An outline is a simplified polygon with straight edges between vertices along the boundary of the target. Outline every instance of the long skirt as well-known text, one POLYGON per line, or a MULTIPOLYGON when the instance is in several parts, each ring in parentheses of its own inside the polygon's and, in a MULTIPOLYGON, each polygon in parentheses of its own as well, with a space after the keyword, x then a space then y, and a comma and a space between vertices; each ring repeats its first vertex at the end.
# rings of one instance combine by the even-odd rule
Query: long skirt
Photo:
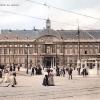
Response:
POLYGON ((16 85, 17 84, 15 76, 11 76, 10 79, 10 85, 16 85))
POLYGON ((46 86, 48 85, 48 76, 46 74, 45 77, 43 79, 43 85, 46 86))
POLYGON ((54 80, 53 76, 49 76, 48 79, 48 85, 50 86, 54 86, 54 80))

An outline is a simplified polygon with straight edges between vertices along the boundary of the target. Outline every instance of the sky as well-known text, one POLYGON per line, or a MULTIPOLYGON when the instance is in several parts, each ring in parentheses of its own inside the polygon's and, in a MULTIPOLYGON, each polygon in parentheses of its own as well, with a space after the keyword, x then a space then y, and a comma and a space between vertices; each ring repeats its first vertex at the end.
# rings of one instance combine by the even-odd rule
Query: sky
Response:
POLYGON ((34 27, 37 29, 42 29, 46 27, 45 23, 47 21, 42 19, 48 19, 48 17, 51 21, 51 28, 57 30, 72 30, 77 29, 77 28, 79 24, 80 29, 100 29, 100 0, 0 0, 0 30, 3 29, 13 29, 24 30, 22 29, 30 30, 34 28, 34 27), (73 13, 69 13, 69 12, 66 11, 70 11, 77 13, 81 13, 81 14, 97 18, 99 19, 95 19, 88 17, 81 16, 73 13), (29 1, 35 1, 44 4, 51 5, 50 7, 39 4, 34 3, 29 1), (65 11, 60 11, 62 10, 52 8, 51 6, 55 6, 55 7, 67 10, 65 11), (41 19, 38 19, 39 18, 41 19))

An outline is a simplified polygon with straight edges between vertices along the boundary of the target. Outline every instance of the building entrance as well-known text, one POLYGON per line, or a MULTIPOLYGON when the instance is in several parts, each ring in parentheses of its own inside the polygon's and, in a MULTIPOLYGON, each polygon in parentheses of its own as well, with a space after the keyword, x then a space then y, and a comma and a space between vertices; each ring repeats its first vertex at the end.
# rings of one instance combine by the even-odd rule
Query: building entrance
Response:
POLYGON ((51 68, 55 66, 55 58, 53 57, 44 57, 43 63, 45 68, 51 68))

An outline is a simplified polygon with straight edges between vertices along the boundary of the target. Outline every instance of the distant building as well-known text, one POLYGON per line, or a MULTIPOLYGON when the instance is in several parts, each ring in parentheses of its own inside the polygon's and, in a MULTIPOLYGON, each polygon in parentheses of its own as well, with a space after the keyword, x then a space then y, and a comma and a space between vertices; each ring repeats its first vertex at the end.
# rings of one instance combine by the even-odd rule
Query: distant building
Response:
MULTIPOLYGON (((24 67, 27 63, 28 60, 28 66, 35 65, 39 64, 40 65, 44 67, 48 67, 65 66, 72 66, 76 67, 77 66, 77 62, 78 56, 80 56, 80 59, 81 60, 86 59, 84 60, 93 59, 91 58, 95 59, 99 58, 100 48, 100 30, 80 30, 80 44, 78 44, 78 41, 77 30, 52 30, 50 21, 49 18, 46 22, 46 29, 40 30, 34 29, 36 30, 2 30, 0 36, 0 64, 8 65, 11 64, 22 64, 24 67), (79 54, 79 50, 80 50, 80 55, 79 54), (79 49, 78 48, 79 46, 79 49)), ((89 67, 94 66, 94 63, 89 62, 88 65, 89 67)))

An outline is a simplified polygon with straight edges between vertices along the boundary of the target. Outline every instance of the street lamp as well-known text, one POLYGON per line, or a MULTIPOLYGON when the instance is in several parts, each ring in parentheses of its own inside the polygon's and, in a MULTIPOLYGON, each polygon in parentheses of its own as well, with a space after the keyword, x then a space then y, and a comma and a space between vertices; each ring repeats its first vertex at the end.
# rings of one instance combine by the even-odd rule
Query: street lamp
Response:
POLYGON ((62 37, 61 35, 62 43, 63 49, 62 47, 63 53, 63 68, 65 65, 65 47, 63 35, 62 37))
POLYGON ((15 48, 13 46, 13 53, 12 51, 13 57, 13 68, 15 65, 15 60, 14 57, 15 59, 14 53, 15 55, 15 48))
POLYGON ((55 59, 56 63, 55 62, 56 65, 56 69, 58 65, 57 53, 57 41, 56 43, 56 61, 55 59))
POLYGON ((31 45, 27 44, 27 67, 26 74, 28 74, 28 54, 29 46, 31 45))
POLYGON ((78 40, 78 52, 77 65, 78 71, 78 75, 80 75, 81 62, 80 55, 80 32, 79 27, 78 25, 78 30, 77 34, 78 40))

